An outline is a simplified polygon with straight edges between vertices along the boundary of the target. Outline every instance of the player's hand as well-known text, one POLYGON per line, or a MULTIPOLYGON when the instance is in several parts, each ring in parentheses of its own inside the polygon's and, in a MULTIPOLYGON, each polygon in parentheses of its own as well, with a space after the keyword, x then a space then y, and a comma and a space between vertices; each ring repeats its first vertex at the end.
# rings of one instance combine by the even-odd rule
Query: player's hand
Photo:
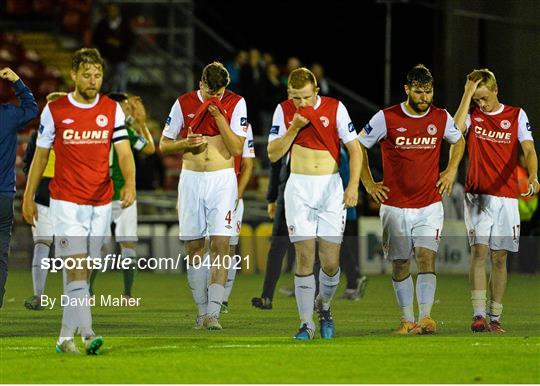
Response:
POLYGON ((29 224, 33 226, 34 226, 34 219, 37 220, 38 218, 38 214, 37 207, 35 203, 32 199, 26 198, 24 198, 23 201, 22 212, 24 220, 29 224))
POLYGON ((120 200, 122 204, 122 208, 126 208, 132 205, 134 202, 136 198, 136 190, 134 185, 129 185, 125 184, 122 188, 120 192, 120 200))
POLYGON ((294 113, 293 119, 291 123, 291 128, 298 130, 302 129, 304 127, 310 123, 309 119, 305 117, 298 113, 294 113))
POLYGON ((128 99, 129 106, 130 105, 131 106, 132 114, 131 114, 135 120, 138 124, 139 125, 144 125, 146 121, 147 117, 146 111, 141 98, 138 96, 133 96, 128 99))
POLYGON ((0 78, 5 79, 12 82, 15 82, 20 79, 18 75, 12 70, 8 67, 7 67, 0 69, 0 78))
POLYGON ((194 153, 195 154, 199 153, 205 150, 208 144, 207 143, 207 139, 201 134, 194 134, 192 131, 191 127, 188 128, 187 143, 187 147, 186 151, 190 151, 194 153))
POLYGON ((347 208, 351 208, 356 206, 358 201, 358 187, 353 187, 347 186, 347 187, 344 192, 343 197, 343 203, 346 209, 347 208))
POLYGON ((374 183, 366 185, 365 186, 367 192, 374 200, 377 204, 381 204, 385 202, 384 201, 388 199, 387 191, 388 192, 390 192, 390 190, 387 186, 383 185, 383 182, 379 182, 375 183, 374 181, 374 183))
POLYGON ((276 209, 277 206, 276 202, 269 202, 267 206, 267 211, 268 215, 271 220, 274 220, 276 209))
POLYGON ((537 177, 535 176, 530 176, 528 181, 529 183, 528 185, 529 189, 527 193, 522 193, 521 196, 526 197, 530 197, 538 193, 540 189, 540 185, 537 177))
POLYGON ((475 81, 468 78, 464 87, 464 93, 472 96, 475 92, 478 86, 482 79, 479 79, 475 81))
POLYGON ((213 104, 211 104, 208 106, 208 110, 212 116, 216 119, 216 118, 223 117, 223 115, 218 107, 213 104))
POLYGON ((444 195, 446 192, 446 195, 450 195, 452 191, 453 185, 455 181, 457 173, 457 169, 447 169, 441 172, 439 176, 439 180, 437 181, 436 186, 438 188, 439 194, 444 195))

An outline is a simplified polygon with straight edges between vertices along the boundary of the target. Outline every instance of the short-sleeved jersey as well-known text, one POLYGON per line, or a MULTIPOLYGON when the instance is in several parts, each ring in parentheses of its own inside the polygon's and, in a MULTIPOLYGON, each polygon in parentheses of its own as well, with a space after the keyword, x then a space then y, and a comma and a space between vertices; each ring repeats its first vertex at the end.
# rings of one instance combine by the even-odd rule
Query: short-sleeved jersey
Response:
POLYGON ((46 105, 41 116, 37 146, 45 148, 54 147, 56 156, 54 176, 50 184, 51 198, 75 203, 81 205, 89 205, 98 206, 110 203, 113 195, 113 188, 109 173, 109 155, 111 142, 117 142, 128 138, 124 125, 125 116, 119 104, 106 96, 98 95, 92 104, 81 104, 73 99, 72 94, 68 94, 46 105))
POLYGON ((235 157, 234 165, 237 178, 238 179, 240 175, 242 160, 244 158, 255 158, 255 151, 253 134, 251 124, 248 123, 247 134, 246 138, 244 142, 243 150, 242 154, 235 157))
MULTIPOLYGON (((328 150, 335 159, 339 161, 339 139, 345 144, 356 139, 357 135, 354 126, 344 105, 339 101, 333 98, 327 97, 317 97, 316 103, 313 107, 318 116, 326 134, 322 141, 315 133, 311 123, 299 131, 293 143, 305 147, 318 150, 328 150)), ((273 117, 273 121, 269 137, 269 143, 284 136, 293 119, 294 115, 298 110, 291 99, 279 104, 276 108, 273 117)))
POLYGON ((465 188, 466 192, 513 198, 518 198, 518 181, 517 176, 518 154, 518 143, 528 140, 533 141, 532 130, 525 112, 517 107, 501 105, 498 111, 490 113, 484 112, 477 106, 473 108, 467 118, 467 126, 468 130, 466 135, 469 163, 465 188))
POLYGON ((433 106, 422 116, 411 115, 404 109, 406 104, 402 103, 377 112, 362 130, 357 138, 365 147, 370 148, 375 144, 380 142, 383 164, 383 182, 390 190, 385 204, 401 208, 419 208, 428 206, 442 199, 436 186, 439 175, 439 164, 442 138, 453 144, 457 142, 462 136, 461 132, 455 127, 453 119, 446 110, 433 106))
MULTIPOLYGON (((125 183, 124 177, 121 171, 116 151, 113 146, 111 149, 111 157, 110 170, 111 178, 113 182, 113 188, 114 192, 113 197, 113 201, 120 199, 120 192, 123 187, 125 183)), ((147 143, 146 139, 141 135, 138 134, 135 129, 129 126, 126 126, 126 129, 132 150, 137 152, 142 150, 147 143)))
MULTIPOLYGON (((175 140, 179 137, 186 138, 188 133, 188 128, 200 106, 204 103, 200 90, 191 92, 182 95, 176 100, 172 107, 168 117, 162 134, 167 138, 175 140)), ((225 110, 225 114, 231 129, 235 134, 242 137, 246 137, 247 125, 247 114, 246 103, 244 98, 230 91, 226 90, 220 101, 225 110)), ((207 135, 217 135, 219 132, 209 133, 207 135)))

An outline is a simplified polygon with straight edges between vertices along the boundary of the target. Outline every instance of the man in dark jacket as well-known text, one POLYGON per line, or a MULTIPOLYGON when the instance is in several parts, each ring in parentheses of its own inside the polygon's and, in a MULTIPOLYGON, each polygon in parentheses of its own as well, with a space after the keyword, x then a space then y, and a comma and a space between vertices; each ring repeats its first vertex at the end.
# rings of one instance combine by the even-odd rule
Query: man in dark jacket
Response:
POLYGON ((13 223, 13 201, 15 193, 15 165, 17 141, 17 132, 23 130, 28 122, 38 115, 38 110, 37 104, 31 92, 20 79, 18 75, 9 68, 4 68, 0 70, 0 78, 5 79, 11 82, 16 95, 20 102, 20 106, 9 104, 1 104, 0 107, 0 307, 2 306, 8 267, 7 264, 12 225, 13 223))

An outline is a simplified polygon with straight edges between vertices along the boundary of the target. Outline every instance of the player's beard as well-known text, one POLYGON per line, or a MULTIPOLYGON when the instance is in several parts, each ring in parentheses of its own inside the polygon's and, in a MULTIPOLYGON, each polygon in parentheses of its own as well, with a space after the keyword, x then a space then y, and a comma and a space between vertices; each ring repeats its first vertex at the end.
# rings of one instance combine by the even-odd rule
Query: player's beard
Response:
POLYGON ((424 113, 428 110, 432 103, 432 101, 428 102, 424 102, 420 103, 421 102, 415 102, 411 99, 409 99, 409 104, 412 109, 417 113, 420 114, 424 113), (426 107, 420 107, 420 104, 424 103, 425 103, 426 107))
POLYGON ((85 100, 89 101, 94 100, 99 90, 97 88, 95 89, 91 89, 79 90, 79 95, 81 95, 85 100))

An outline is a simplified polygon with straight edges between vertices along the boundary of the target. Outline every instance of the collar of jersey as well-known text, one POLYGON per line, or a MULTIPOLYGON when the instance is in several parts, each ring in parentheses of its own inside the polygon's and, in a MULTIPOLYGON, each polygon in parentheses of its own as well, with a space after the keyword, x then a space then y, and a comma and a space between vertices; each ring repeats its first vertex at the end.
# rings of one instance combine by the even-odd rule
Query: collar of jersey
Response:
POLYGON ((412 118, 420 118, 424 117, 430 112, 431 106, 428 109, 423 115, 413 115, 407 112, 406 108, 405 107, 405 102, 400 103, 400 105, 403 112, 408 116, 412 118))
POLYGON ((484 114, 492 116, 495 115, 499 114, 503 111, 505 106, 501 103, 499 104, 501 105, 500 108, 498 110, 491 112, 486 112, 480 109, 484 114))
POLYGON ((95 99, 93 103, 89 104, 85 104, 78 102, 74 99, 72 95, 73 94, 72 92, 68 94, 68 98, 69 102, 75 106, 80 108, 87 109, 92 108, 97 105, 98 102, 100 97, 99 93, 97 94, 95 99))

